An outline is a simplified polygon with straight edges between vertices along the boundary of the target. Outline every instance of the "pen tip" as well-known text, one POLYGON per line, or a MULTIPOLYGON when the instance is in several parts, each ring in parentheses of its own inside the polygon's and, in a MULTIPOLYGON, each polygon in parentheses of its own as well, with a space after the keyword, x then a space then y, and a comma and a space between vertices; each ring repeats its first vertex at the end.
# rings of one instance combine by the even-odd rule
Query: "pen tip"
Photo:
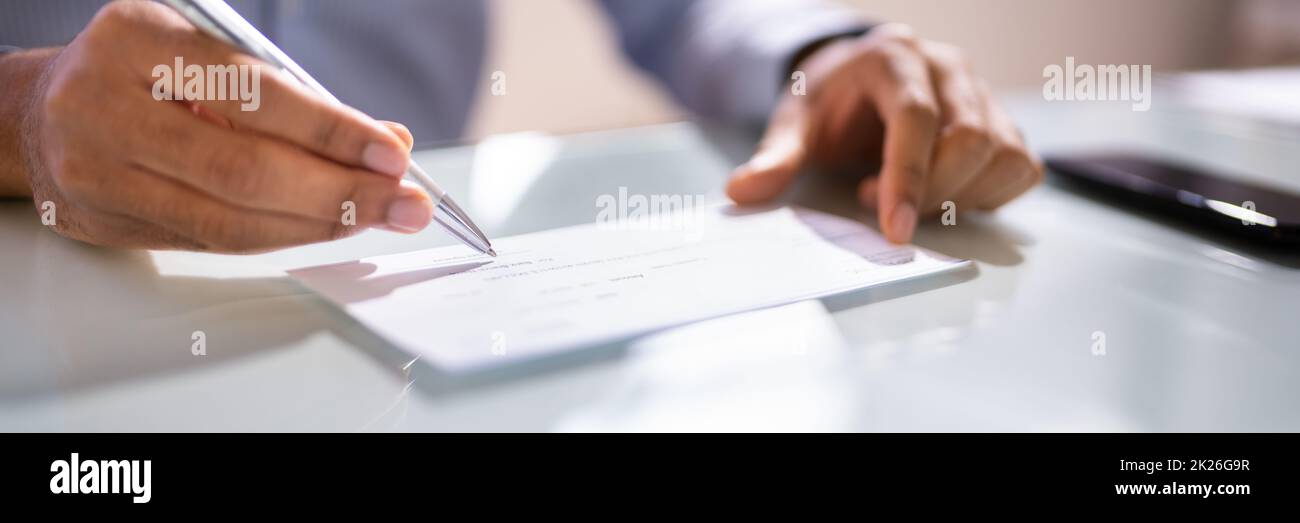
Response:
POLYGON ((487 254, 492 257, 497 257, 497 254, 493 248, 490 248, 487 250, 487 254))

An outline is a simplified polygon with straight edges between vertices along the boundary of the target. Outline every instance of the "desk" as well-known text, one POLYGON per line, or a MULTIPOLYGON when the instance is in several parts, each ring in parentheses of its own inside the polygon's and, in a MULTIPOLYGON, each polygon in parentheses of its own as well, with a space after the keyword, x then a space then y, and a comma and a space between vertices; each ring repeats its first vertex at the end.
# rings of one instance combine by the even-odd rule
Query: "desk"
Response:
MULTIPOLYGON (((832 313, 845 346, 775 367, 757 362, 674 368, 651 354, 625 353, 444 393, 411 381, 410 359, 281 274, 287 268, 450 244, 441 232, 432 229, 411 237, 373 231, 348 240, 247 257, 168 252, 119 252, 76 244, 44 230, 27 202, 0 203, 0 431, 158 431, 621 430, 1110 431, 1300 431, 1300 272, 1293 264, 1195 235, 1049 184, 991 216, 962 216, 956 226, 923 225, 918 244, 978 262, 978 274, 954 284, 891 295, 832 313), (205 333, 207 356, 191 355, 191 334, 205 333), (1105 355, 1093 355, 1096 332, 1106 335, 1105 355)), ((728 169, 752 144, 740 136, 684 123, 559 137, 520 135, 490 140, 479 146, 427 150, 415 155, 495 237, 593 221, 596 197, 626 187, 633 192, 702 194, 718 198, 728 169)), ((1045 151, 1123 143, 1257 176, 1295 188, 1300 182, 1295 136, 1187 113, 1131 113, 1126 106, 1049 104, 1026 97, 1011 104, 1034 148, 1045 151)))

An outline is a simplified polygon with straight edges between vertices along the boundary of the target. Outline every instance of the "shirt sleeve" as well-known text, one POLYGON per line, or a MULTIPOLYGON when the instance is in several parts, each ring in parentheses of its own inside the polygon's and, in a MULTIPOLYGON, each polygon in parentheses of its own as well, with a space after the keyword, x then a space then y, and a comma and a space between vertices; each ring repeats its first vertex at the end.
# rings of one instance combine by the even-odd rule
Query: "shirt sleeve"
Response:
POLYGON ((816 0, 599 0, 618 32, 622 49, 632 62, 661 81, 677 101, 700 116, 740 123, 757 123, 766 119, 789 78, 789 68, 795 55, 807 45, 831 37, 864 33, 870 26, 851 10, 831 6, 816 0))

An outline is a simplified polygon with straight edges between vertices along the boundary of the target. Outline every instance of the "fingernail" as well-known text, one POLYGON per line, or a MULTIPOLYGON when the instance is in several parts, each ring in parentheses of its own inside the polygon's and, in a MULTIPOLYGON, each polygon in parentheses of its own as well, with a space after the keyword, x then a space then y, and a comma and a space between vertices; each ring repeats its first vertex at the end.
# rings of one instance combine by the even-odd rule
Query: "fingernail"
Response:
POLYGON ((405 151, 399 150, 390 144, 381 142, 372 142, 364 148, 362 158, 362 163, 367 168, 380 173, 396 176, 402 176, 406 170, 409 158, 405 151))
POLYGON ((916 226, 917 214, 916 210, 913 204, 907 201, 902 201, 894 209, 890 226, 893 234, 891 240, 897 243, 905 243, 910 241, 916 226))
POLYGON ((421 196, 408 196, 399 198, 389 205, 386 216, 386 222, 389 227, 402 231, 415 232, 423 229, 428 225, 432 217, 433 210, 429 200, 421 196))

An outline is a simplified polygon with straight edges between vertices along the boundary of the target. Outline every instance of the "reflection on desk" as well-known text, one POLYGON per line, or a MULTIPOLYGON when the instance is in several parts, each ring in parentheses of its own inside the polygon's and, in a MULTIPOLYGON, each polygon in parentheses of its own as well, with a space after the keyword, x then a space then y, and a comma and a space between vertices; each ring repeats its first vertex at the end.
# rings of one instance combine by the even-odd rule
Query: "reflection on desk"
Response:
MULTIPOLYGON (((0 203, 0 258, 5 296, 0 314, 0 430, 579 430, 621 427, 683 429, 683 424, 660 422, 661 406, 692 397, 706 398, 692 414, 726 422, 697 427, 931 431, 1138 430, 1145 431, 1300 430, 1300 364, 1293 301, 1300 286, 1300 270, 1049 185, 989 216, 962 215, 955 226, 921 225, 917 245, 979 263, 978 277, 936 288, 908 289, 861 304, 827 304, 839 348, 810 347, 808 358, 788 357, 782 365, 792 378, 779 385, 698 363, 725 356, 726 347, 699 346, 700 359, 644 357, 624 350, 463 388, 445 389, 414 372, 411 360, 283 276, 283 270, 450 244, 435 230, 408 237, 373 231, 347 240, 249 257, 113 251, 68 242, 41 227, 28 202, 0 203), (781 398, 780 409, 751 409, 752 403, 712 401, 718 398, 781 398), (687 380, 632 380, 653 371, 672 364, 687 380), (206 332, 207 356, 191 355, 191 334, 206 332), (1096 332, 1105 334, 1105 352, 1093 350, 1096 332), (782 413, 817 412, 816 418, 782 413)), ((494 209, 488 234, 499 237, 592 221, 596 197, 619 191, 719 195, 730 166, 753 146, 748 137, 688 123, 558 137, 537 157, 544 165, 519 188, 514 207, 494 209)), ((1138 116, 1029 101, 1012 105, 1033 147, 1055 151, 1123 143, 1293 185, 1298 151, 1283 141, 1222 136, 1185 113, 1138 116)), ((419 152, 416 158, 452 192, 483 201, 473 146, 419 152)), ((811 178, 790 200, 875 224, 833 188, 811 178)))

